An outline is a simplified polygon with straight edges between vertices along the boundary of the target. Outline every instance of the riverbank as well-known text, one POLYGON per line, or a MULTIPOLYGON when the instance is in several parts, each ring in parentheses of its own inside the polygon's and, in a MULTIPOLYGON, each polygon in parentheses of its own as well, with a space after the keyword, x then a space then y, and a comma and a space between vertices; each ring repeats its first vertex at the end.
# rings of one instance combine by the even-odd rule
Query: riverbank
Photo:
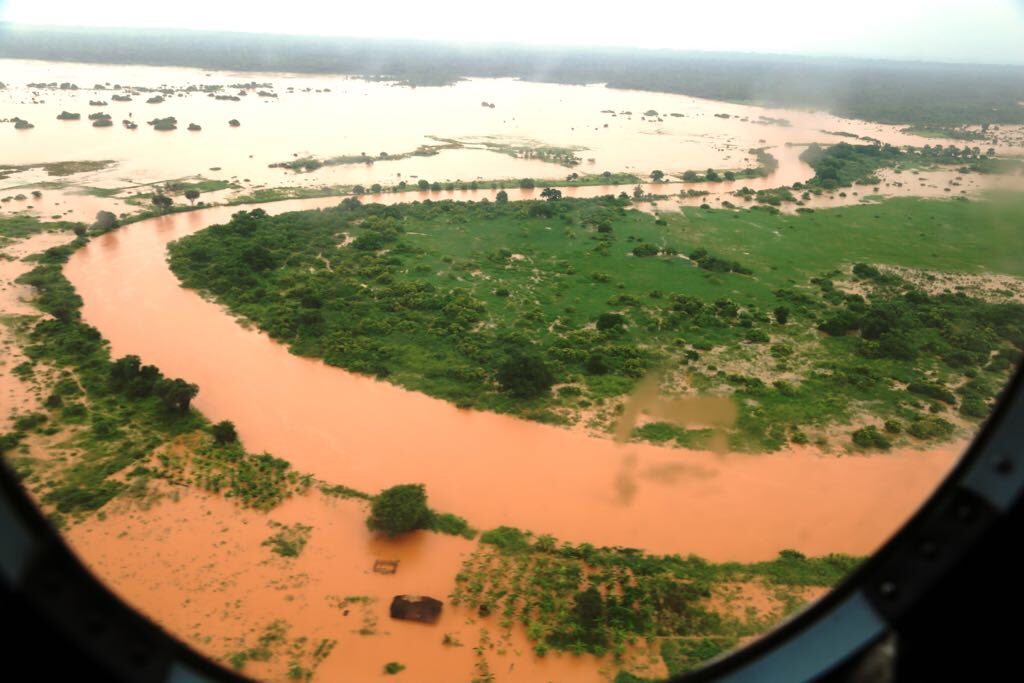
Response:
MULTIPOLYGON (((395 661, 397 650, 404 665, 432 679, 497 673, 497 680, 568 680, 610 678, 623 667, 647 678, 694 667, 712 651, 705 644, 698 653, 687 650, 692 634, 712 639, 714 652, 729 649, 820 594, 852 566, 853 558, 806 560, 794 554, 761 565, 712 565, 695 560, 672 570, 673 581, 691 573, 703 588, 685 592, 687 614, 704 613, 703 621, 651 632, 639 623, 626 629, 647 640, 588 640, 587 650, 597 654, 614 645, 614 657, 571 657, 547 651, 568 645, 543 610, 535 614, 524 604, 521 620, 488 618, 471 587, 468 596, 451 582, 461 561, 463 571, 483 571, 479 555, 504 564, 513 559, 523 541, 508 545, 508 532, 487 541, 491 549, 421 531, 392 542, 370 535, 361 520, 366 513, 360 498, 311 487, 309 475, 284 477, 285 490, 240 472, 249 457, 232 452, 228 460, 240 471, 204 469, 187 477, 190 459, 214 456, 206 436, 191 431, 205 423, 197 415, 174 417, 141 398, 119 404, 121 419, 112 425, 100 414, 122 399, 108 395, 100 357, 88 350, 89 362, 79 367, 83 335, 73 345, 75 307, 62 309, 64 299, 73 300, 52 270, 64 253, 47 252, 33 279, 43 294, 39 304, 59 317, 34 328, 28 318, 6 320, 4 330, 16 335, 4 345, 24 344, 17 335, 31 334, 30 358, 8 375, 21 390, 18 412, 33 409, 31 425, 19 415, 15 425, 21 445, 8 457, 45 509, 55 505, 66 536, 94 571, 132 604, 208 655, 259 678, 334 677, 356 670, 364 680, 383 675, 381 661, 395 661), (441 641, 424 639, 422 627, 387 621, 384 607, 391 592, 455 594, 434 634, 444 631, 441 641), (274 545, 275 529, 301 529, 302 542, 285 553, 274 545), (397 562, 402 569, 398 581, 367 570, 374 558, 397 562), (52 498, 45 488, 70 474, 78 493, 52 498), (360 652, 358 662, 329 655, 337 648, 360 652), (89 468, 104 472, 108 478, 94 481, 89 468), (110 456, 121 459, 112 469, 101 460, 110 456), (83 424, 71 412, 92 414, 83 424), (256 591, 267 597, 256 602, 248 599, 256 591), (194 557, 215 559, 197 566, 194 557), (49 396, 41 406, 30 397, 49 396)), ((539 537, 535 548, 561 552, 567 568, 596 580, 588 559, 592 545, 559 545, 549 537, 539 537)), ((20 255, 71 238, 67 233, 42 234, 10 248, 20 255)), ((629 553, 620 556, 625 565, 663 560, 629 553)), ((651 570, 626 582, 643 589, 651 570)), ((12 289, 9 296, 21 306, 21 296, 12 289)), ((266 474, 289 466, 278 461, 266 474)), ((516 576, 530 580, 525 565, 516 576)))
MULTIPOLYGON (((693 552, 712 559, 767 559, 788 546, 809 554, 828 552, 868 553, 917 507, 959 455, 956 447, 930 453, 911 450, 881 457, 820 455, 809 447, 771 456, 718 455, 639 444, 619 445, 609 440, 494 414, 463 411, 441 401, 293 355, 261 332, 241 327, 223 308, 180 286, 165 262, 165 244, 227 218, 237 209, 217 208, 146 220, 101 236, 73 257, 64 271, 84 300, 83 318, 103 331, 115 356, 136 353, 170 373, 188 377, 202 388, 195 403, 211 420, 232 419, 249 448, 272 452, 323 479, 374 491, 395 483, 395 477, 424 482, 439 508, 462 514, 480 529, 508 524, 574 541, 642 547, 652 552, 693 552), (650 523, 671 511, 674 519, 702 519, 701 525, 681 527, 650 523), (621 481, 634 482, 635 495, 623 502, 621 481)), ((268 204, 267 210, 279 212, 333 205, 334 199, 268 204)))

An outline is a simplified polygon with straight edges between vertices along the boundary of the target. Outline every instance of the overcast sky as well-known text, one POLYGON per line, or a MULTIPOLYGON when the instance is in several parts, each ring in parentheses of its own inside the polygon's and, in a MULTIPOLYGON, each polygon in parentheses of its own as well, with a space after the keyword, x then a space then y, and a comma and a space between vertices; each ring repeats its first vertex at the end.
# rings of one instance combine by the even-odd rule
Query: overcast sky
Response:
POLYGON ((588 45, 843 56, 939 61, 1024 64, 1024 0, 859 0, 855 3, 824 0, 654 0, 608 4, 593 0, 513 0, 506 2, 471 0, 387 0, 380 2, 289 0, 285 2, 220 2, 216 0, 176 0, 172 4, 139 0, 0 0, 0 21, 39 25, 170 28, 371 37, 556 45, 588 45))

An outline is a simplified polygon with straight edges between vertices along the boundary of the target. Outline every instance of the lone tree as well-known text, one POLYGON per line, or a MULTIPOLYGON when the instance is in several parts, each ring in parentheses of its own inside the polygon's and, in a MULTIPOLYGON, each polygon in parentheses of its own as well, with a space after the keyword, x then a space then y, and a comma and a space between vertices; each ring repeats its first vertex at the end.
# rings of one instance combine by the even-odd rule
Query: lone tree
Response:
POLYGON ((545 198, 549 201, 553 201, 561 199, 562 195, 561 191, 557 189, 548 187, 543 190, 540 194, 540 196, 545 198))
POLYGON ((213 425, 211 431, 217 445, 227 445, 238 441, 238 435, 235 426, 231 421, 225 420, 213 425))
POLYGON ((498 203, 508 203, 508 193, 504 190, 500 190, 496 195, 494 200, 498 203))
POLYGON ((789 309, 784 306, 779 306, 774 309, 774 316, 778 324, 783 325, 787 323, 789 315, 789 309))
POLYGON ((104 232, 108 231, 116 227, 118 223, 116 215, 110 211, 101 210, 97 212, 93 227, 104 232))
POLYGON ((423 484, 404 484, 385 489, 372 499, 370 514, 366 521, 367 527, 372 531, 382 532, 390 536, 394 536, 421 528, 426 528, 430 525, 432 514, 427 505, 427 498, 423 484))
POLYGON ((536 355, 517 354, 509 357, 499 368, 497 374, 497 380, 502 389, 519 398, 533 398, 541 396, 547 393, 555 381, 554 375, 541 358, 536 355))
POLYGON ((184 195, 186 199, 188 199, 194 207, 195 200, 199 198, 200 194, 198 190, 194 189, 190 189, 185 191, 184 195))
POLYGON ((654 170, 649 174, 653 182, 661 182, 665 175, 663 171, 659 170, 654 170))

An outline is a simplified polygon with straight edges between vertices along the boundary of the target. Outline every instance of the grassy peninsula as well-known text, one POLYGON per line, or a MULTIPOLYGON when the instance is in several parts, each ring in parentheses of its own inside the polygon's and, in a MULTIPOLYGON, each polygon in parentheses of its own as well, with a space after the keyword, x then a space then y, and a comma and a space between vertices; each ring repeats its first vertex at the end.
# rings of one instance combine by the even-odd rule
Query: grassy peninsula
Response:
MULTIPOLYGON (((1001 248, 1023 208, 978 202, 907 199, 788 216, 757 208, 737 211, 689 209, 659 218, 629 209, 627 198, 564 199, 551 192, 548 201, 459 203, 447 201, 381 206, 346 200, 337 208, 269 216, 257 209, 171 245, 171 266, 186 285, 212 295, 298 352, 456 403, 564 425, 582 421, 597 429, 611 429, 626 396, 647 372, 659 370, 664 394, 732 394, 739 408, 739 421, 729 434, 731 448, 753 451, 775 450, 790 442, 860 449, 949 438, 983 418, 1024 344, 1024 308, 1019 301, 1022 270, 1001 248)), ((639 427, 637 438, 691 446, 705 446, 711 433, 655 422, 639 427)))

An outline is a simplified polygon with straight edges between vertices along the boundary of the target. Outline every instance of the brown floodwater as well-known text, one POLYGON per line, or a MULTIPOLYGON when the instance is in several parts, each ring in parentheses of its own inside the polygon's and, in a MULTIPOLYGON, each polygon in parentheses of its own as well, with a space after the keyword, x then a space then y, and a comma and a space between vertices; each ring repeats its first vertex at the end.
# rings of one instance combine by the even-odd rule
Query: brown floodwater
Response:
MULTIPOLYGON (((195 405, 212 420, 231 419, 250 450, 266 450, 323 479, 373 492, 400 482, 424 482, 434 507, 462 515, 481 528, 507 524, 577 542, 638 547, 657 553, 695 553, 713 560, 754 560, 770 558, 786 547, 814 555, 833 552, 870 553, 919 506, 960 454, 963 443, 927 451, 903 450, 881 457, 822 454, 808 447, 767 455, 721 454, 616 442, 579 432, 490 413, 458 409, 445 402, 293 354, 261 332, 242 326, 221 307, 180 286, 165 262, 165 244, 227 218, 237 209, 225 207, 167 216, 136 223, 99 237, 74 255, 64 270, 84 301, 83 316, 110 340, 113 355, 137 354, 170 375, 185 377, 201 386, 195 405)), ((265 204, 271 213, 333 205, 336 198, 265 204)))
MULTIPOLYGON (((165 499, 144 510, 125 500, 114 503, 104 520, 94 516, 66 532, 71 545, 95 574, 142 612, 201 651, 218 658, 251 647, 265 627, 278 618, 288 622, 287 639, 308 638, 307 655, 321 639, 337 640, 337 645, 317 671, 317 681, 388 679, 382 665, 396 659, 408 667, 402 677, 416 681, 468 680, 474 668, 480 628, 486 628, 496 647, 486 653, 489 665, 499 681, 599 681, 598 669, 609 661, 554 653, 542 658, 535 656, 522 626, 517 624, 506 634, 495 617, 480 620, 471 610, 445 605, 438 624, 426 625, 389 619, 388 606, 394 594, 423 594, 445 600, 464 559, 473 551, 475 544, 464 539, 421 531, 393 541, 368 533, 363 520, 366 515, 363 503, 334 500, 318 495, 289 499, 268 514, 240 509, 230 500, 191 489, 181 489, 176 501, 165 499), (274 556, 262 542, 273 533, 267 520, 288 524, 300 523, 313 527, 306 547, 296 559, 274 556), (372 572, 374 559, 398 560, 398 571, 391 576, 372 572), (338 607, 338 598, 366 595, 374 602, 338 607), (442 646, 443 634, 452 634, 463 647, 442 646)), ((269 663, 249 662, 244 673, 264 679, 285 681, 288 658, 279 652, 269 663)))
MULTIPOLYGON (((307 155, 330 156, 408 152, 439 137, 502 142, 531 142, 578 149, 583 162, 576 172, 631 171, 644 178, 655 168, 670 174, 709 168, 741 168, 755 164, 747 150, 758 146, 777 147, 785 143, 836 142, 846 139, 822 131, 843 131, 895 144, 955 143, 909 135, 894 126, 844 119, 823 113, 731 104, 671 94, 525 82, 509 79, 471 79, 440 88, 409 88, 333 75, 210 72, 185 68, 0 60, 8 88, 0 92, 0 105, 5 117, 21 116, 36 125, 30 131, 0 125, 4 164, 110 159, 119 162, 110 169, 73 176, 74 183, 106 187, 122 187, 196 175, 239 182, 246 186, 316 186, 328 184, 390 184, 418 178, 440 181, 527 177, 560 179, 571 170, 556 164, 467 148, 395 161, 326 167, 309 174, 297 174, 267 165, 307 155), (177 88, 252 82, 269 83, 277 98, 260 97, 254 87, 236 102, 219 100, 200 92, 174 94, 158 105, 145 103, 151 93, 136 93, 131 102, 113 102, 113 90, 92 90, 94 84, 177 88), (178 131, 154 131, 144 122, 167 115, 178 118, 178 131), (75 82, 81 90, 28 89, 27 82, 75 82), (101 111, 112 115, 115 126, 95 129, 86 115, 101 111), (55 120, 64 109, 82 114, 80 121, 55 120), (789 126, 758 124, 759 117, 788 120, 789 126), (137 130, 126 130, 119 122, 129 118, 140 124, 137 130), (184 130, 192 121, 203 127, 198 133, 184 130), (107 106, 89 106, 89 100, 107 101, 107 106), (240 119, 239 128, 227 126, 230 118, 240 119), (659 117, 640 115, 653 108, 659 117)), ((805 179, 806 167, 782 159, 770 187, 805 179)), ((0 188, 45 180, 68 180, 15 173, 0 188)))
MULTIPOLYGON (((291 354, 263 333, 240 324, 221 307, 181 288, 166 264, 166 243, 228 219, 239 207, 221 207, 145 220, 97 238, 74 255, 64 270, 84 300, 83 316, 109 340, 114 356, 132 354, 201 386, 195 405, 212 420, 232 419, 249 450, 272 452, 320 478, 372 492, 403 481, 426 483, 432 507, 462 515, 480 529, 509 524, 575 542, 636 547, 658 553, 697 554, 715 561, 769 559, 786 547, 811 555, 872 552, 920 505, 959 457, 964 442, 926 450, 900 449, 884 456, 827 454, 805 446, 765 455, 726 454, 630 444, 490 413, 457 409, 442 401, 291 354)), ((696 185, 712 194, 663 204, 717 203, 744 185, 756 190, 805 181, 813 174, 790 143, 843 141, 822 131, 845 131, 895 144, 935 144, 889 126, 842 119, 825 114, 729 104, 674 95, 501 80, 471 79, 446 88, 403 88, 336 76, 207 72, 192 69, 2 61, 8 89, 0 92, 3 115, 25 117, 37 126, 27 132, 0 125, 3 163, 26 164, 82 159, 113 159, 112 168, 58 179, 32 169, 0 180, 0 196, 42 186, 43 197, 3 203, 0 210, 89 221, 97 210, 128 210, 121 201, 76 192, 75 186, 124 187, 188 176, 237 180, 244 188, 431 180, 444 181, 522 177, 559 178, 570 170, 556 164, 467 149, 391 162, 331 167, 300 176, 266 165, 304 155, 399 153, 434 141, 428 136, 525 141, 583 148, 578 172, 631 171, 642 177, 657 167, 666 172, 752 166, 749 148, 768 146, 780 165, 768 178, 696 185), (177 87, 254 81, 272 83, 279 98, 259 98, 253 89, 236 103, 198 93, 170 97, 162 104, 110 101, 111 92, 89 90, 94 83, 177 87), (137 130, 92 128, 85 115, 100 110, 141 123, 137 130), (76 81, 80 91, 27 90, 29 81, 76 81), (156 116, 177 116, 180 130, 161 134, 143 123, 156 116), (54 120, 62 108, 83 114, 82 122, 54 120), (789 127, 755 123, 759 116, 788 119, 789 127), (660 112, 660 120, 639 116, 649 108, 660 112), (193 120, 204 128, 194 134, 183 129, 193 120), (70 180, 70 189, 39 185, 70 180), (109 100, 105 107, 89 107, 89 99, 109 100)), ((309 495, 287 501, 267 514, 241 510, 231 501, 186 488, 146 510, 123 500, 68 530, 68 538, 89 566, 121 595, 183 639, 216 657, 241 649, 275 618, 286 617, 292 637, 337 639, 339 645, 317 672, 321 680, 381 678, 383 662, 401 660, 408 680, 461 680, 472 673, 480 625, 470 613, 448 606, 437 628, 390 621, 386 601, 399 592, 446 596, 473 542, 422 532, 392 543, 366 532, 364 504, 309 495), (271 534, 267 520, 312 525, 310 544, 295 561, 275 557, 260 543, 271 534), (370 571, 374 559, 400 559, 400 573, 386 577, 370 571), (374 597, 372 607, 338 610, 336 596, 374 597), (377 620, 376 635, 359 635, 364 617, 377 620), (441 647, 444 632, 454 633, 466 647, 441 647)), ((608 663, 587 657, 535 656, 518 625, 489 660, 499 680, 593 680, 608 663)), ((978 177, 885 175, 878 195, 937 195, 986 189, 978 177)), ((29 264, 0 260, 0 303, 4 312, 28 313, 26 290, 9 282, 29 264)), ((380 194, 372 202, 494 198, 495 191, 380 194)), ((0 395, 23 404, 29 398, 25 386, 0 366, 0 395)), ((338 197, 262 205, 270 213, 336 205, 338 197)), ((284 657, 268 664, 250 663, 245 673, 284 680, 284 657)), ((18 256, 68 238, 48 235, 22 243, 18 256)), ((563 188, 566 196, 595 196, 631 187, 563 188)), ((673 195, 690 184, 644 184, 648 192, 673 195)), ((852 195, 814 198, 812 207, 861 201, 852 195)), ((515 190, 510 199, 534 198, 540 190, 515 190)))

